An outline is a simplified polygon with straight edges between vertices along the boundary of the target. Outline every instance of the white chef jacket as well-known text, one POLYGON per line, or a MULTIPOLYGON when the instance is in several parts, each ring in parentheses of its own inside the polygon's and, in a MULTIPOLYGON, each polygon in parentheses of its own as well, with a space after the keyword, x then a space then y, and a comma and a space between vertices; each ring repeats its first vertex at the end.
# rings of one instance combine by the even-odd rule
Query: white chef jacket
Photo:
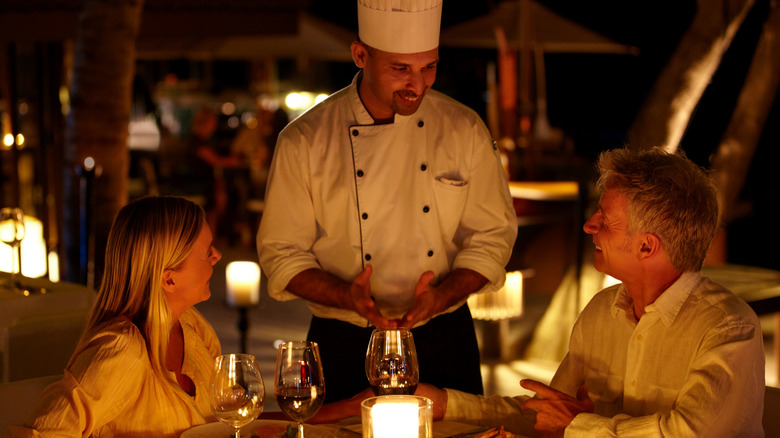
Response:
MULTIPOLYGON (((581 384, 585 384, 595 405, 595 414, 578 414, 564 432, 566 437, 619 436, 662 437, 763 437, 762 421, 765 380, 765 363, 762 333, 757 317, 747 304, 726 289, 697 273, 685 273, 652 304, 645 308, 646 313, 636 322, 631 299, 622 285, 615 285, 597 294, 579 316, 572 331, 569 350, 552 380, 551 386, 573 396, 581 384)), ((527 397, 506 398, 498 397, 484 398, 448 390, 447 419, 476 419, 484 417, 494 422, 504 422, 520 432, 527 432, 528 415, 519 415, 519 406, 527 397)))
MULTIPOLYGON (((505 278, 504 267, 508 261, 517 232, 517 222, 497 149, 484 124, 475 112, 443 94, 430 89, 416 113, 410 116, 396 115, 393 124, 376 125, 359 98, 357 86, 360 72, 350 85, 309 110, 286 127, 279 136, 268 180, 264 211, 257 239, 260 264, 268 278, 268 293, 279 301, 297 298, 284 289, 295 275, 308 268, 320 268, 348 282, 352 281, 368 263, 372 265, 371 292, 378 306, 387 317, 400 317, 413 303, 415 285, 424 271, 431 270, 435 275, 433 285, 455 268, 469 268, 489 279, 488 289, 501 288, 505 278)), ((314 315, 366 326, 369 322, 353 311, 328 307, 310 302, 309 307, 314 315)))

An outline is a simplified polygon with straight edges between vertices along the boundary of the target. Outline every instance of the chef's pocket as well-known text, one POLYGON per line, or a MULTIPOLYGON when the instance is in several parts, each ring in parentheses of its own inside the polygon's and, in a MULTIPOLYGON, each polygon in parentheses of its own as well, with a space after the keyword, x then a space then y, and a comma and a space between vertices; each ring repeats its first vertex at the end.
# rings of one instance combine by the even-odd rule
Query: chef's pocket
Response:
POLYGON ((438 217, 444 236, 452 237, 457 229, 463 211, 465 207, 468 191, 468 181, 457 180, 441 177, 435 180, 433 189, 436 205, 438 212, 438 217))

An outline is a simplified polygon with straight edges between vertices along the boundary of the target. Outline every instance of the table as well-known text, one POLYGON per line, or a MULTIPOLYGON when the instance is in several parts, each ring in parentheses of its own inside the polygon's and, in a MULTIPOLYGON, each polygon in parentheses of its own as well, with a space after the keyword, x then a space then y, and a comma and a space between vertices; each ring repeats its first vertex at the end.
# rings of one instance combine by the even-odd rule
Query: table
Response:
POLYGON ((27 297, 16 293, 4 286, 10 275, 6 273, 0 273, 0 280, 4 284, 0 288, 0 372, 2 383, 55 374, 61 374, 82 332, 95 295, 95 291, 82 285, 65 282, 54 283, 42 278, 18 278, 24 285, 45 293, 36 292, 27 297), (41 351, 46 352, 45 361, 39 357, 41 351))
MULTIPOLYGON (((304 433, 307 438, 358 438, 362 437, 360 418, 356 417, 351 417, 334 424, 304 424, 304 433)), ((433 426, 433 438, 448 438, 452 437, 465 438, 471 437, 488 428, 458 422, 446 421, 434 421, 433 426)), ((264 432, 276 437, 287 425, 296 424, 288 420, 268 419, 258 419, 240 429, 240 436, 251 436, 260 430, 259 438, 264 438, 264 432)), ((204 425, 197 426, 184 432, 180 437, 185 438, 210 438, 216 436, 222 436, 222 432, 229 432, 229 428, 225 425, 220 423, 209 423, 204 425)), ((518 438, 522 437, 514 435, 518 438)))

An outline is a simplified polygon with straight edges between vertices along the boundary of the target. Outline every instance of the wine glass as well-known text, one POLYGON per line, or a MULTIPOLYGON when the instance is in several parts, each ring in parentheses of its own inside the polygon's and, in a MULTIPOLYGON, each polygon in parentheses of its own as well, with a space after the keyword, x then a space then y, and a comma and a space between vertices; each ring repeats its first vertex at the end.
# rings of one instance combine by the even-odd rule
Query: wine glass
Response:
POLYGON ((365 368, 369 384, 375 395, 414 394, 419 381, 419 371, 416 351, 412 334, 408 329, 374 329, 367 350, 365 368))
POLYGON ((239 438, 239 429, 248 424, 262 412, 265 400, 265 389, 257 361, 253 355, 245 354, 227 354, 216 357, 212 373, 209 398, 212 411, 219 420, 235 430, 234 438, 239 438))
POLYGON ((298 430, 298 438, 304 438, 303 422, 315 415, 324 402, 325 386, 319 350, 317 343, 308 341, 289 341, 279 345, 277 354, 275 384, 275 396, 280 408, 288 417, 297 422, 298 430))
POLYGON ((12 247, 10 278, 9 286, 12 290, 17 291, 20 287, 16 279, 16 265, 21 275, 21 255, 19 251, 19 246, 25 235, 24 216, 23 211, 19 208, 9 208, 8 207, 0 209, 0 240, 12 247), (17 253, 19 253, 18 265, 15 262, 17 258, 17 253))

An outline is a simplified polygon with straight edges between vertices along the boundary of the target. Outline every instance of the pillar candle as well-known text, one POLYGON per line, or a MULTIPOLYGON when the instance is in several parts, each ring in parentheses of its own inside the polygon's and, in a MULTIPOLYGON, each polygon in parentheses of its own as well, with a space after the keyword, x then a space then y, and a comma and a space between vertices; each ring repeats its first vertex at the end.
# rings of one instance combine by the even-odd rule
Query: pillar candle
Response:
POLYGON ((259 294, 261 278, 261 271, 258 264, 250 261, 236 261, 228 264, 226 268, 227 294, 227 301, 230 306, 239 307, 244 307, 256 305, 259 301, 259 294))

